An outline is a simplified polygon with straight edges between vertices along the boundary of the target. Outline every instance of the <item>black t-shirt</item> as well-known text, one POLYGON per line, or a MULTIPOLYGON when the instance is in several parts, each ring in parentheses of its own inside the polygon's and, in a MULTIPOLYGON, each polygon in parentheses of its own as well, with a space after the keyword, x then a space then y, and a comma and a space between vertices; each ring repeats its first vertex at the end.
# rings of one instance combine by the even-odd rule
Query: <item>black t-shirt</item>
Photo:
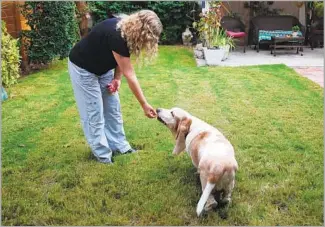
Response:
POLYGON ((115 29, 119 18, 111 18, 103 21, 94 26, 88 35, 81 40, 74 46, 70 52, 69 57, 70 61, 79 67, 84 69, 99 76, 117 67, 117 63, 112 52, 113 51, 125 57, 130 57, 129 49, 128 49, 126 41, 122 38, 120 30, 115 29))

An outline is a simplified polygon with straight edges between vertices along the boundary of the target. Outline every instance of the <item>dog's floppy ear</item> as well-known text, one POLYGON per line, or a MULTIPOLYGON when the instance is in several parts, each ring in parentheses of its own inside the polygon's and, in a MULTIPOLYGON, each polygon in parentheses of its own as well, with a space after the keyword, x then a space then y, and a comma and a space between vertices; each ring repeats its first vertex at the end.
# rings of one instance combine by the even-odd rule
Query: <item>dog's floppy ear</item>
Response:
POLYGON ((192 121, 190 118, 184 117, 180 120, 179 120, 178 124, 176 124, 177 129, 176 134, 176 143, 173 152, 173 154, 178 154, 184 150, 186 145, 185 144, 185 140, 190 128, 192 121))

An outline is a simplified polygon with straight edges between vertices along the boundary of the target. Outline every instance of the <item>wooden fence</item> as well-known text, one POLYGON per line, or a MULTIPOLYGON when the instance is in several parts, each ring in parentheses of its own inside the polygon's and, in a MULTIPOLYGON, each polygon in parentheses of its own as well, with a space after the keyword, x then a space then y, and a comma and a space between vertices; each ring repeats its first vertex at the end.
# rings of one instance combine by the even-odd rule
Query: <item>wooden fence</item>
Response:
MULTIPOLYGON (((19 38, 20 31, 30 29, 28 25, 26 24, 26 20, 23 16, 20 11, 20 5, 24 4, 24 2, 22 1, 2 1, 1 4, 1 19, 6 22, 6 27, 8 31, 9 34, 15 38, 19 38)), ((81 34, 82 36, 86 35, 88 31, 87 24, 87 18, 85 14, 82 14, 81 21, 79 25, 81 34)), ((23 69, 27 69, 28 67, 28 59, 26 51, 22 48, 21 48, 20 52, 22 59, 22 65, 21 65, 23 69)), ((76 2, 76 6, 77 6, 79 12, 83 13, 85 10, 86 6, 87 6, 85 2, 76 2)))
POLYGON ((18 38, 19 34, 19 32, 23 29, 29 29, 25 19, 21 14, 19 5, 24 3, 23 2, 5 1, 4 0, 1 4, 1 19, 5 21, 8 32, 15 38, 18 38))
MULTIPOLYGON (((6 1, 2 1, 1 4, 1 19, 6 23, 6 27, 9 34, 15 38, 18 38, 21 30, 28 30, 29 28, 27 24, 26 25, 26 20, 21 14, 19 5, 23 4, 23 2, 6 1)), ((20 49, 21 61, 21 65, 23 69, 26 69, 28 62, 27 54, 23 48, 20 49)))

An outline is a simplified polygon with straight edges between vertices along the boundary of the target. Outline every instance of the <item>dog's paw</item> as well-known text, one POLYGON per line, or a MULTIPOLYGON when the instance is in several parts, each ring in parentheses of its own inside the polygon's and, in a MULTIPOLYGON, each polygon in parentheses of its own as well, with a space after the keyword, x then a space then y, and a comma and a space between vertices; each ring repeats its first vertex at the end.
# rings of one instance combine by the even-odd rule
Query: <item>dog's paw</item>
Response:
POLYGON ((208 216, 208 212, 204 210, 202 210, 202 211, 199 215, 197 212, 197 217, 200 218, 206 218, 208 216))
POLYGON ((230 205, 231 203, 231 198, 227 197, 228 198, 223 198, 221 201, 222 204, 226 205, 230 205))
POLYGON ((218 215, 219 213, 219 217, 223 219, 227 219, 228 218, 228 214, 227 210, 221 209, 220 211, 219 209, 218 215))
POLYGON ((208 212, 208 211, 216 209, 218 205, 218 202, 213 198, 214 199, 209 199, 206 204, 204 208, 204 211, 208 212))
POLYGON ((176 156, 180 154, 182 152, 180 151, 175 148, 174 149, 172 153, 175 157, 176 156))
POLYGON ((204 211, 208 212, 209 211, 214 210, 218 207, 218 203, 216 201, 215 203, 207 205, 204 207, 204 211))

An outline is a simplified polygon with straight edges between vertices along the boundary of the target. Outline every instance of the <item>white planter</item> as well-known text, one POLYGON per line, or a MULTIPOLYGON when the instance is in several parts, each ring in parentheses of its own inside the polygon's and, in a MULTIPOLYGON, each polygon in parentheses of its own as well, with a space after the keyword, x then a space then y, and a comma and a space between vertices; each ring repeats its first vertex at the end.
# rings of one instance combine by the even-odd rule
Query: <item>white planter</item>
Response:
POLYGON ((227 45, 223 47, 224 51, 225 51, 224 56, 222 59, 222 61, 226 60, 228 58, 230 49, 230 45, 227 45))
POLYGON ((225 50, 224 48, 214 49, 209 49, 206 47, 203 48, 204 54, 204 55, 206 62, 207 65, 219 65, 224 57, 225 55, 225 50))
POLYGON ((297 37, 298 36, 298 32, 292 32, 292 36, 295 37, 297 37))

